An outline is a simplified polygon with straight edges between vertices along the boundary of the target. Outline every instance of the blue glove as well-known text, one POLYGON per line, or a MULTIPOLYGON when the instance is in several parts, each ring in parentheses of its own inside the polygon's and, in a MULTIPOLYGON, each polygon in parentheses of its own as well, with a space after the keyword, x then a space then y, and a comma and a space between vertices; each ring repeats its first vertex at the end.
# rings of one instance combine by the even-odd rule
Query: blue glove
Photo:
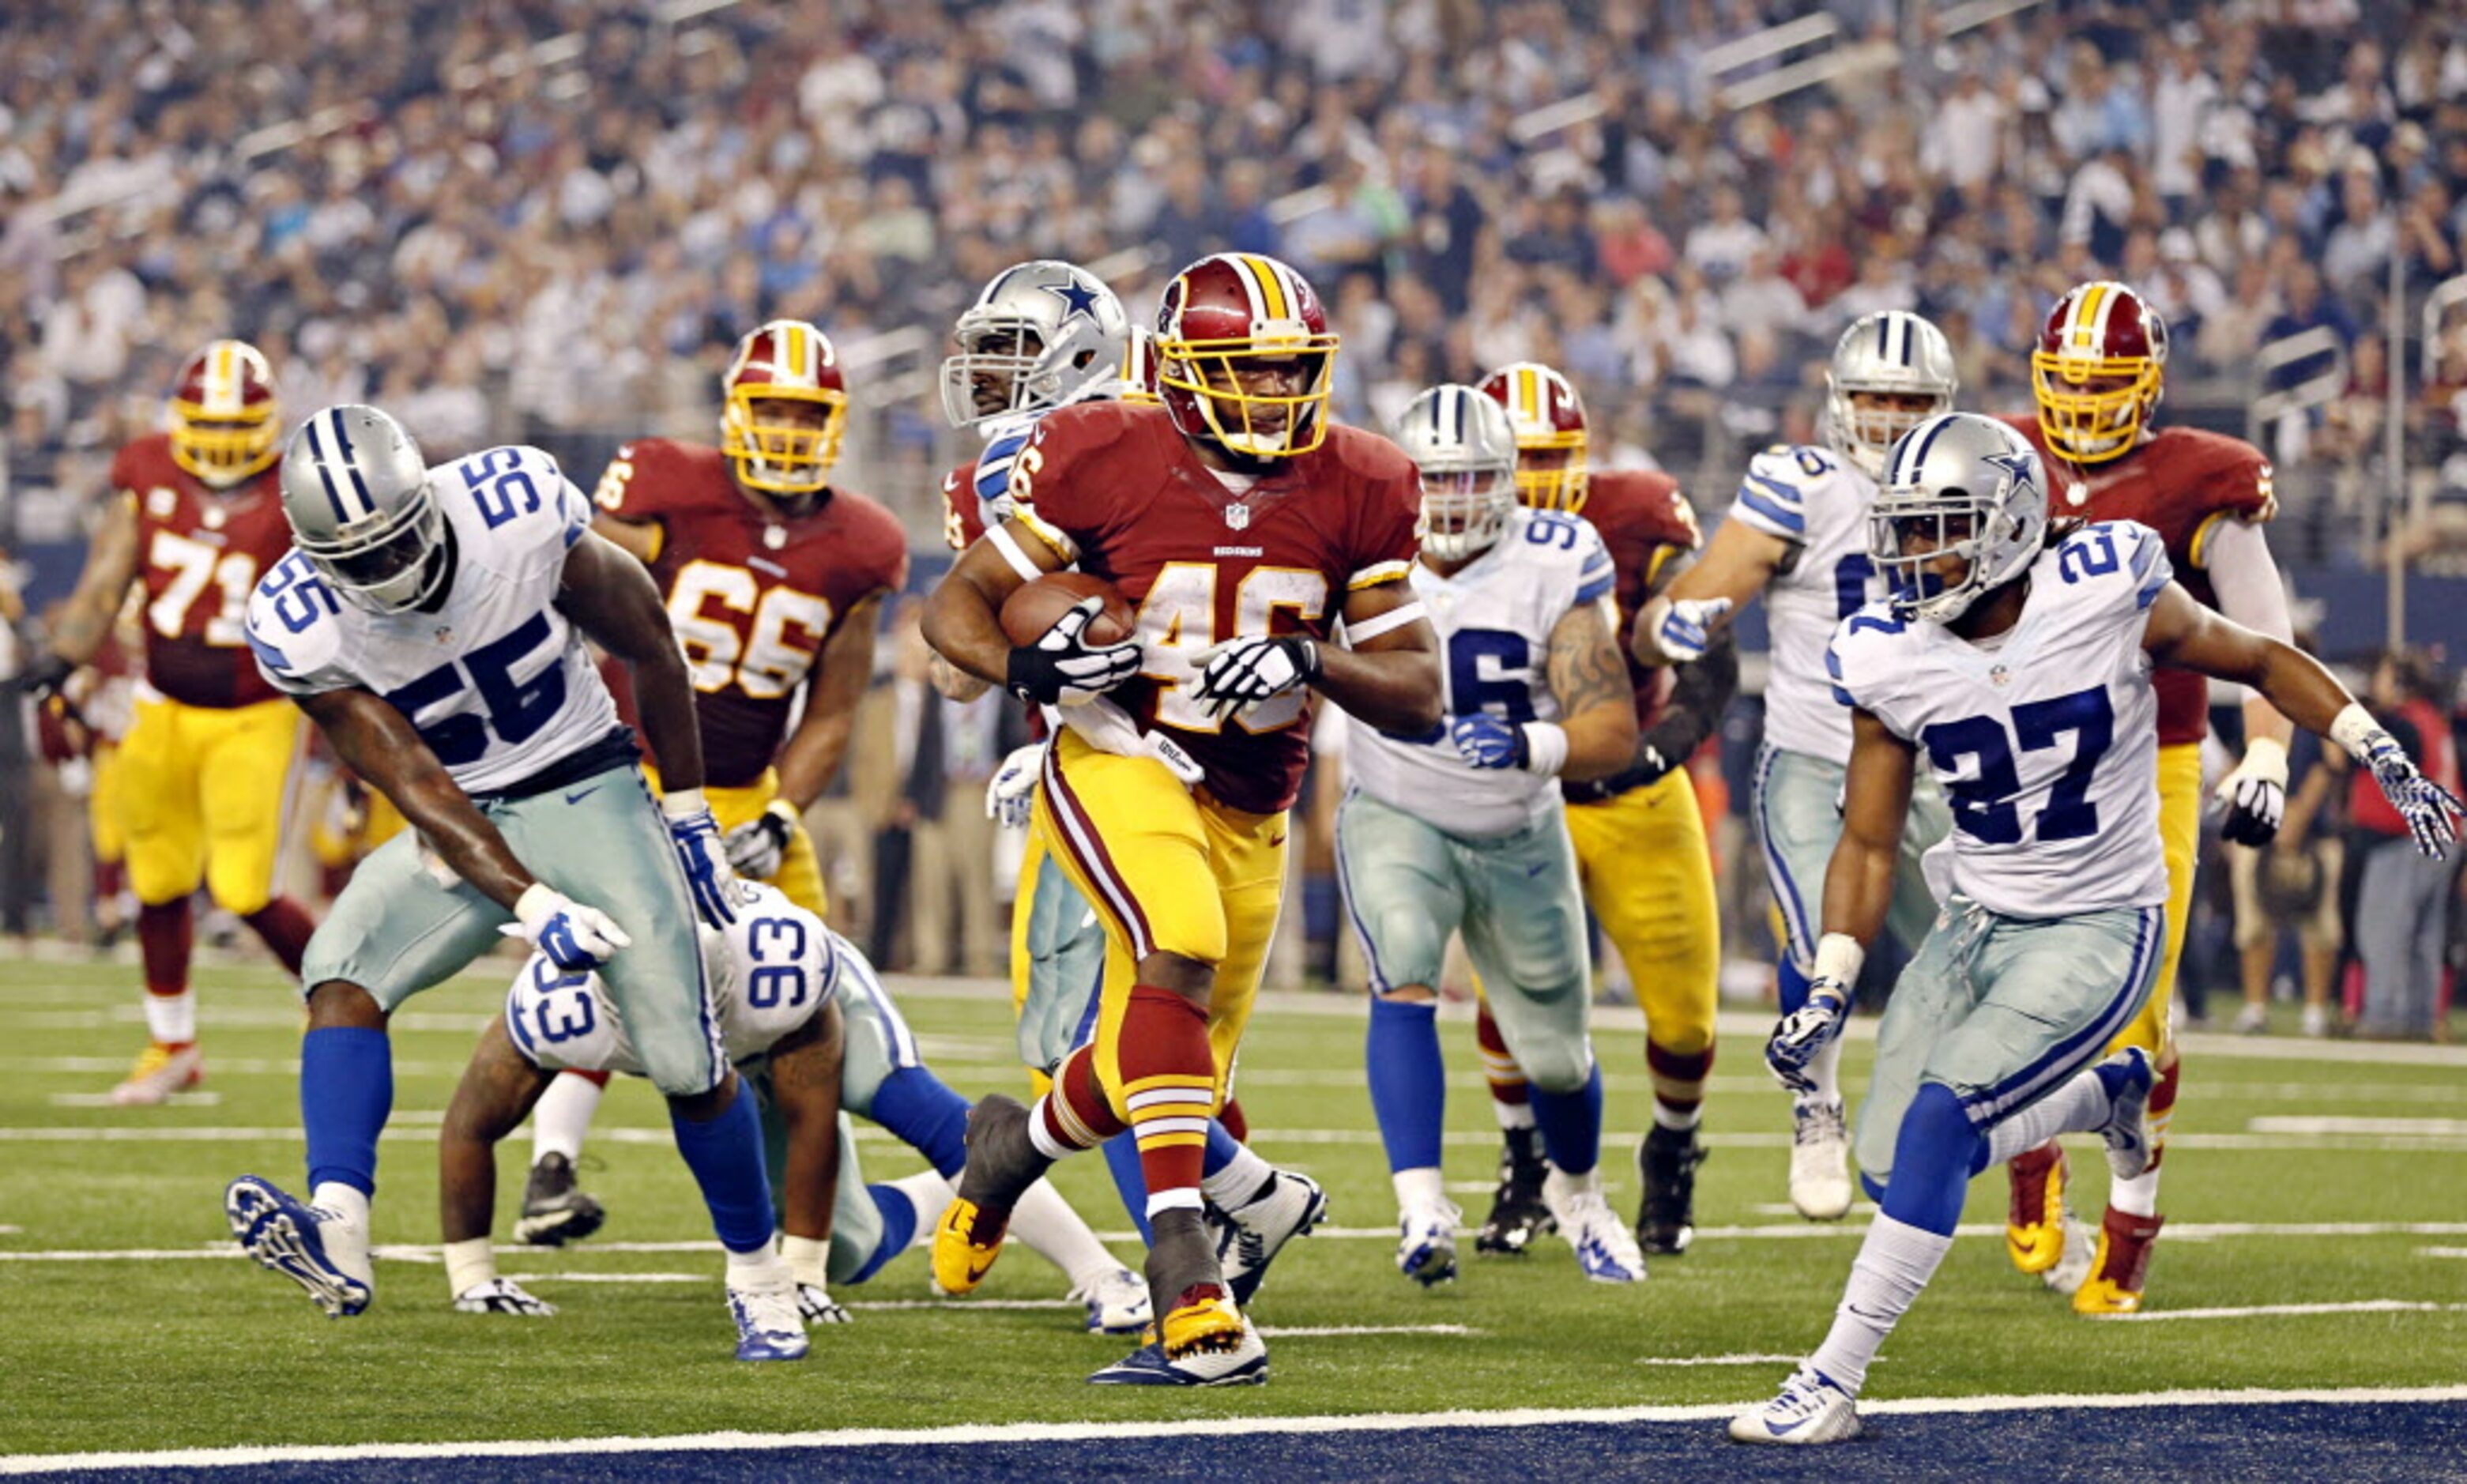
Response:
POLYGON ((1502 721, 1486 713, 1475 713, 1458 717, 1450 727, 1450 737, 1460 754, 1468 765, 1478 769, 1504 770, 1525 767, 1530 757, 1529 745, 1522 727, 1502 721))
POLYGON ((2364 759, 2384 796, 2406 821, 2418 850, 2426 857, 2439 861, 2457 838, 2457 817, 2467 816, 2467 803, 2421 772, 2399 742, 2386 731, 2377 731, 2365 743, 2364 759))
POLYGON ((1811 982, 1807 999, 1799 1009, 1781 1018, 1766 1043, 1765 1058, 1776 1078, 1790 1091, 1802 1094, 1814 1091, 1816 1085, 1805 1069, 1824 1048, 1838 1039, 1846 1023, 1852 989, 1837 979, 1821 978, 1811 982))
POLYGON ((713 816, 698 788, 671 793, 661 800, 671 841, 685 873, 696 914, 712 927, 724 928, 735 922, 734 888, 736 879, 713 816))
POLYGON ((501 932, 532 943, 563 974, 581 974, 596 971, 632 941, 614 921, 599 910, 572 901, 544 884, 535 883, 526 889, 514 906, 517 923, 502 927, 501 932))
POLYGON ((1711 628, 1733 607, 1731 599, 1725 598, 1672 600, 1655 630, 1655 643, 1673 663, 1684 663, 1702 659, 1709 648, 1711 628))

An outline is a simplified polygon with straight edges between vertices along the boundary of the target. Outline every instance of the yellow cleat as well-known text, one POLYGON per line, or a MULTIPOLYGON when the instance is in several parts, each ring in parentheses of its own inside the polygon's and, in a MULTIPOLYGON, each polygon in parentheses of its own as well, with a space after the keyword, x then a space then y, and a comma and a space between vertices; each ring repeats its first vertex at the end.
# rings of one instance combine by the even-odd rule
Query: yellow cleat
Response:
POLYGON ((1249 1333, 1242 1315, 1232 1301, 1221 1293, 1179 1305, 1166 1314, 1161 1324, 1161 1339, 1166 1360, 1180 1361, 1198 1355, 1230 1354, 1244 1348, 1249 1333))
POLYGON ((2163 1217, 2140 1217, 2110 1207, 2105 1213, 2091 1271, 2071 1299, 2075 1313, 2092 1316, 2132 1315, 2141 1310, 2149 1258, 2163 1217))
POLYGON ((956 1196, 939 1220, 932 1240, 930 1262, 933 1283, 943 1294, 960 1295, 969 1293, 979 1287, 998 1258, 1007 1232, 1007 1219, 989 1219, 974 1202, 956 1196))
POLYGON ((111 1091, 111 1101, 117 1106, 149 1106, 162 1104, 173 1093, 192 1090, 203 1082, 201 1054, 193 1043, 174 1048, 154 1041, 137 1058, 128 1076, 111 1091))
POLYGON ((2045 1274, 2063 1259, 2066 1243, 2065 1189, 2069 1169, 2063 1149, 2051 1141, 2009 1161, 2011 1195, 2005 1236, 2008 1255, 2016 1269, 2026 1274, 2045 1274))

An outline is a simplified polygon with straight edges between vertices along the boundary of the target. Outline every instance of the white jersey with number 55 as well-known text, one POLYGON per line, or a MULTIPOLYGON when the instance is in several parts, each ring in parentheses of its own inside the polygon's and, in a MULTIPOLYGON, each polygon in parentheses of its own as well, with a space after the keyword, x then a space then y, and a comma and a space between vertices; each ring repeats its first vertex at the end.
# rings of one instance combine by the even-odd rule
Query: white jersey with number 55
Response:
POLYGON ((1851 733, 1847 712, 1835 700, 1824 668, 1825 648, 1841 621, 1884 593, 1866 550, 1866 516, 1876 492, 1876 483, 1830 451, 1807 446, 1776 445, 1754 456, 1728 516, 1793 546, 1796 552, 1765 590, 1772 666, 1766 689, 1765 741, 1777 748, 1844 765, 1849 759, 1851 733))
MULTIPOLYGON (((698 927, 711 1000, 725 1054, 736 1064, 759 1055, 810 1020, 838 995, 838 978, 849 952, 820 919, 769 886, 753 886, 740 902, 736 921, 725 930, 698 927)), ((642 1074, 644 1068, 614 1001, 597 973, 563 974, 542 954, 533 954, 509 990, 504 1011, 509 1036, 526 1058, 546 1071, 567 1069, 642 1074)))
POLYGON ((549 455, 535 448, 509 445, 429 469, 430 485, 444 515, 456 563, 445 600, 437 610, 378 614, 340 601, 295 550, 266 574, 250 598, 245 632, 261 672, 279 689, 297 696, 356 686, 375 692, 402 711, 461 787, 473 794, 509 786, 608 736, 619 725, 614 704, 587 653, 582 636, 555 606, 567 553, 589 529, 590 505, 549 455))
POLYGON ((1964 641, 1941 623, 1899 619, 1885 601, 1871 604, 1842 622, 1827 657, 1841 706, 1865 708, 1918 750, 1942 787, 1954 819, 1953 889, 1998 913, 2033 920, 2161 904, 2169 896, 2156 791, 2157 708, 2143 639, 2149 608, 2173 576, 2159 534, 2134 522, 2089 525, 2037 557, 2028 570, 2029 592, 2016 626, 1983 645, 1964 641))

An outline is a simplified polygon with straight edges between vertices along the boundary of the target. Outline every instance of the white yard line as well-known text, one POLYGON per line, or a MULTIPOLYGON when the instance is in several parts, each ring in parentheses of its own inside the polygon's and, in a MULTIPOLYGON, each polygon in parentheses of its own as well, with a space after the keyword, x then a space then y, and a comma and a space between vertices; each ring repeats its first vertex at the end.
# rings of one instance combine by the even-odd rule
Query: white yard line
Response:
MULTIPOLYGON (((1715 1356, 1688 1357, 1641 1357, 1636 1363, 1645 1366, 1664 1367, 1692 1367, 1777 1364, 1797 1366, 1802 1361, 1803 1356, 1787 1354, 1742 1353, 1715 1356)), ((1878 1361, 1890 1358, 1877 1357, 1878 1361)))
POLYGON ((2379 1299, 2342 1302, 2161 1310, 2092 1316, 2117 1322, 2148 1322, 2179 1320, 2426 1312, 2467 1312, 2467 1304, 2391 1299, 2379 1299))
POLYGON ((549 1283, 565 1282, 600 1284, 706 1284, 717 1287, 723 1282, 722 1276, 717 1272, 699 1274, 662 1272, 588 1273, 559 1272, 536 1272, 521 1273, 508 1272, 499 1275, 506 1280, 525 1283, 541 1282, 549 1283))
MULTIPOLYGON (((663 1437, 576 1438, 433 1444, 386 1444, 231 1448, 0 1457, 0 1475, 79 1469, 249 1468, 278 1463, 482 1457, 573 1458, 696 1450, 766 1450, 1118 1440, 1134 1431, 1140 1438, 1184 1437, 1211 1441, 1234 1436, 1416 1432, 1437 1428, 1488 1428, 1641 1423, 1710 1423, 1728 1419, 1745 1403, 1606 1408, 1531 1409, 1260 1418, 1225 1417, 1181 1421, 1037 1423, 962 1425, 912 1429, 870 1428, 773 1434, 728 1431, 663 1437)), ((2203 1390, 2101 1395, 2003 1395, 1865 1401, 1862 1411, 1871 1414, 1920 1415, 2056 1410, 2084 1411, 2233 1405, 2434 1404, 2467 1401, 2467 1384, 2437 1387, 2203 1390)))

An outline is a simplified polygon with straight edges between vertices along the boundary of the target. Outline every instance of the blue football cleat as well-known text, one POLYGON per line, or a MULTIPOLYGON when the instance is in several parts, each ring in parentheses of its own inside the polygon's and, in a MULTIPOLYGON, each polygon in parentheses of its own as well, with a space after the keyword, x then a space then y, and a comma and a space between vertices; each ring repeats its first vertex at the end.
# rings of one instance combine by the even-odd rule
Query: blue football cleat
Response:
POLYGON ((1181 1386, 1185 1387, 1260 1384, 1268 1380, 1268 1354, 1263 1341, 1246 1321, 1238 1343, 1230 1349, 1195 1349, 1179 1360, 1168 1358, 1162 1340, 1150 1343, 1088 1377, 1091 1385, 1181 1386))
POLYGON ((296 1200, 261 1178, 244 1175, 228 1185, 223 1205, 236 1239, 260 1264, 297 1282, 330 1318, 354 1315, 367 1309, 372 1297, 371 1284, 343 1270, 328 1255, 320 1226, 333 1218, 296 1200))
POLYGON ((760 1288, 729 1286, 727 1293, 729 1307, 739 1337, 735 1358, 741 1361, 778 1361, 804 1360, 809 1344, 794 1283, 760 1288))

